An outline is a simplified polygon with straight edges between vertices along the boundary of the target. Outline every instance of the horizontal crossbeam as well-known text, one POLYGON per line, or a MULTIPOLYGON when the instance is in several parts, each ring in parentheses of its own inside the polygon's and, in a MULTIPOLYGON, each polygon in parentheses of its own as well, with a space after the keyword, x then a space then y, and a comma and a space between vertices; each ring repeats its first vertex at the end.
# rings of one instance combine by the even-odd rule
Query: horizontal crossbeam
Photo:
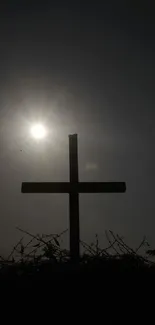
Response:
POLYGON ((72 192, 81 193, 122 193, 126 191, 126 184, 123 182, 80 182, 76 183, 62 182, 23 182, 22 185, 22 193, 74 193, 72 192))

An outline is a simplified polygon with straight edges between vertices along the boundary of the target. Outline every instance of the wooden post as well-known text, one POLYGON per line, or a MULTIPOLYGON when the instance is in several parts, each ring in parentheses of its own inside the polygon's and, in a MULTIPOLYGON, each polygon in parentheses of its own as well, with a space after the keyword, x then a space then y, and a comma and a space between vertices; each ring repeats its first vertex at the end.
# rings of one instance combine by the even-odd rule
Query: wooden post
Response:
MULTIPOLYGON (((70 252, 72 260, 76 261, 77 260, 78 262, 80 252, 79 247, 79 193, 76 191, 71 191, 69 194, 69 208, 70 228, 70 252)), ((77 135, 75 134, 69 136, 69 150, 70 170, 70 181, 71 185, 73 184, 78 185, 79 178, 78 175, 78 144, 77 135)))

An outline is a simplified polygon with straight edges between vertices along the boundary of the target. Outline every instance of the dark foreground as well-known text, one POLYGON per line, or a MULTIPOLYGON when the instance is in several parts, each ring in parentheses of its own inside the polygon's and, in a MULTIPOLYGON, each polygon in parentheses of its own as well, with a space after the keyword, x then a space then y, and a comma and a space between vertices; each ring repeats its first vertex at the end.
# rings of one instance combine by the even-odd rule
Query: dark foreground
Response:
POLYGON ((147 263, 131 256, 122 256, 122 258, 117 260, 118 259, 112 258, 107 260, 96 258, 97 259, 86 263, 81 262, 75 263, 69 261, 65 263, 63 262, 44 261, 36 264, 31 262, 25 263, 26 262, 14 263, 9 265, 1 264, 0 277, 0 286, 4 285, 17 287, 38 286, 54 287, 65 283, 65 282, 73 284, 75 288, 79 286, 79 282, 84 281, 85 285, 90 284, 90 286, 95 285, 95 284, 105 288, 108 282, 110 284, 125 280, 125 285, 130 281, 135 279, 142 280, 144 286, 144 281, 145 279, 148 283, 151 278, 155 280, 155 265, 151 263, 147 263))
POLYGON ((63 233, 59 235, 33 235, 22 230, 19 230, 27 236, 26 239, 22 237, 10 254, 6 260, 1 256, 0 265, 0 287, 4 286, 15 287, 25 287, 34 286, 47 288, 51 287, 52 289, 65 286, 69 289, 70 283, 73 290, 79 289, 84 290, 85 287, 104 289, 109 286, 118 286, 119 289, 122 284, 125 287, 129 285, 133 286, 133 283, 140 284, 141 288, 146 283, 148 287, 153 285, 155 281, 155 263, 153 262, 155 250, 150 250, 149 245, 144 237, 137 249, 130 248, 119 235, 116 235, 110 231, 106 233, 108 243, 106 248, 100 248, 97 234, 94 244, 89 245, 83 242, 81 244, 83 251, 79 261, 73 262, 70 258, 69 251, 60 248, 60 240, 63 233))

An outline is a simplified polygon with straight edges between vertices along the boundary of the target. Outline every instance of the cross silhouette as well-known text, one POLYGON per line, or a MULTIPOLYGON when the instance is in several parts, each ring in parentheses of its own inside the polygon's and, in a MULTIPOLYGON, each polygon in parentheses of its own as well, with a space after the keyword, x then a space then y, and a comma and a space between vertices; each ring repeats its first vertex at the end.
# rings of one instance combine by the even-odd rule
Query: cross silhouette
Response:
POLYGON ((70 255, 73 260, 78 260, 80 252, 79 247, 79 238, 80 240, 79 231, 79 193, 122 193, 126 191, 126 184, 123 182, 79 182, 78 169, 78 143, 77 134, 69 135, 69 151, 70 173, 70 182, 22 182, 22 193, 69 193, 69 206, 70 238, 70 255))

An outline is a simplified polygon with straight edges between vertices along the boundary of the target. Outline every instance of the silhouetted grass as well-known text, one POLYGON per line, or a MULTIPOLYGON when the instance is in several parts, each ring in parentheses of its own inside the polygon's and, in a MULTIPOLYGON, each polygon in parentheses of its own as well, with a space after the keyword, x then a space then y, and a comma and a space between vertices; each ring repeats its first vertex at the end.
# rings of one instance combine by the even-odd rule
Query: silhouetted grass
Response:
POLYGON ((48 279, 52 277, 52 274, 57 274, 61 275, 78 273, 84 275, 93 274, 110 276, 113 273, 118 274, 127 272, 136 274, 138 272, 144 273, 155 272, 155 263, 149 258, 155 254, 154 250, 148 249, 149 245, 145 237, 143 239, 136 249, 129 247, 121 236, 110 231, 106 231, 107 246, 105 248, 101 248, 99 244, 98 236, 96 235, 94 243, 90 245, 82 241, 81 242, 81 252, 80 260, 75 265, 70 258, 69 250, 62 249, 60 244, 61 238, 67 230, 58 235, 59 234, 41 235, 34 235, 28 232, 18 228, 23 236, 15 246, 7 258, 0 257, 0 280, 14 281, 22 281, 24 282, 36 279, 48 279), (143 250, 144 254, 140 254, 141 250, 143 250))

